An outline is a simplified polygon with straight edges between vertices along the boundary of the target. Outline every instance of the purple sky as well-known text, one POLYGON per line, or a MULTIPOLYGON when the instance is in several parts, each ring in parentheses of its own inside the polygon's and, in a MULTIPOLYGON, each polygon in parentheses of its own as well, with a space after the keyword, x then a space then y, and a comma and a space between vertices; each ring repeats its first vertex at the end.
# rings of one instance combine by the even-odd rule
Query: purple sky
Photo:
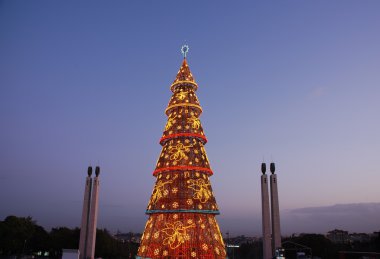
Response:
MULTIPOLYGON (((204 111, 201 120, 209 141, 206 148, 214 173, 211 182, 222 214, 218 218, 223 234, 260 234, 260 162, 277 162, 281 210, 291 211, 297 208, 329 206, 335 204, 380 202, 380 172, 378 163, 380 151, 380 1, 241 1, 237 3, 218 1, 155 1, 151 2, 107 1, 7 1, 0 3, 0 219, 11 214, 22 216, 32 215, 43 226, 79 226, 86 169, 89 164, 101 166, 101 177, 99 226, 122 231, 142 231, 146 220, 144 213, 155 181, 152 172, 161 147, 158 142, 166 122, 164 111, 171 95, 169 88, 181 63, 180 46, 186 42, 191 46, 187 61, 200 88, 197 93, 204 111)), ((293 217, 284 218, 283 227, 287 232, 300 231, 293 217)), ((372 228, 380 229, 380 223, 363 227, 363 231, 372 228)))

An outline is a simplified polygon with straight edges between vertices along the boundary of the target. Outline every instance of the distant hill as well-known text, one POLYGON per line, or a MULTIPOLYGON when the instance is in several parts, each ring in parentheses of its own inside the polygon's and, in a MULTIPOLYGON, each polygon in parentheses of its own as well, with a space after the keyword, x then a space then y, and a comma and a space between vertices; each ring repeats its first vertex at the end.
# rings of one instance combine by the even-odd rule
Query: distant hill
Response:
POLYGON ((355 203, 353 204, 338 204, 331 206, 313 207, 301 208, 289 210, 285 210, 281 212, 282 231, 284 234, 305 232, 314 233, 325 233, 328 231, 336 228, 346 230, 350 232, 365 232, 369 233, 380 230, 380 203, 355 203))

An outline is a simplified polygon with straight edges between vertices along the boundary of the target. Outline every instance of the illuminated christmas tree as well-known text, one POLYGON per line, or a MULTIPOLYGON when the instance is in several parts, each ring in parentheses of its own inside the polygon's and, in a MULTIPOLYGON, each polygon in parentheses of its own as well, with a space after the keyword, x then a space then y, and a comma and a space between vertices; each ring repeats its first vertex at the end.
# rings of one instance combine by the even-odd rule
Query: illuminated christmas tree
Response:
POLYGON ((204 145, 207 141, 199 117, 203 113, 195 92, 198 87, 191 73, 186 60, 188 49, 186 45, 181 48, 184 58, 182 65, 171 87, 173 94, 165 111, 168 118, 160 143, 163 147, 153 174, 157 179, 146 212, 149 216, 141 241, 137 258, 226 258, 225 247, 215 215, 219 214, 218 208, 212 190, 209 178, 212 174, 204 145))

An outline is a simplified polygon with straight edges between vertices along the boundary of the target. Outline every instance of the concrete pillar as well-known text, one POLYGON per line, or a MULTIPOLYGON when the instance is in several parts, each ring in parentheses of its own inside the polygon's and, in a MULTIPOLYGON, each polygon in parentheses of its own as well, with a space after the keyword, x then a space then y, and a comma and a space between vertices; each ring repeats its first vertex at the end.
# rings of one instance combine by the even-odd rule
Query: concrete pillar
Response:
POLYGON ((275 172, 274 163, 271 163, 271 173, 270 178, 271 200, 271 205, 272 227, 272 245, 273 253, 276 249, 281 247, 281 235, 280 224, 279 203, 278 193, 277 182, 277 175, 273 172, 275 172))
POLYGON ((268 190, 268 186, 267 175, 265 174, 266 168, 265 162, 264 164, 263 162, 262 166, 261 185, 262 210, 262 229, 263 251, 263 259, 271 259, 272 257, 271 239, 270 220, 269 198, 268 190))
POLYGON ((86 258, 86 247, 87 245, 88 227, 90 209, 92 182, 91 173, 92 175, 92 167, 88 167, 88 175, 86 178, 84 197, 82 215, 81 225, 79 246, 80 258, 86 258))
POLYGON ((89 220, 88 229, 87 247, 86 251, 87 255, 86 256, 90 259, 94 259, 95 254, 95 250, 96 232, 97 226, 98 204, 98 197, 99 183, 99 179, 98 177, 100 172, 100 168, 96 167, 95 173, 96 175, 94 179, 93 180, 92 191, 91 204, 89 220))

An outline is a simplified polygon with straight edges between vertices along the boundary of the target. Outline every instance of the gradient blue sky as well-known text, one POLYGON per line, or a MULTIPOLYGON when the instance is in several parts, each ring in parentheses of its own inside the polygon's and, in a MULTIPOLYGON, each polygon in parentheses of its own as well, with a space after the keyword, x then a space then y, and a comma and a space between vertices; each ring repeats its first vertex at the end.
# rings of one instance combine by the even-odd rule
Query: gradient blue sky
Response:
MULTIPOLYGON (((166 122, 164 111, 171 95, 169 88, 181 63, 180 46, 185 42, 190 45, 189 64, 199 86, 198 95, 204 112, 201 118, 209 142, 206 147, 214 173, 211 181, 222 214, 218 218, 223 232, 229 231, 233 234, 260 234, 260 162, 275 160, 279 180, 280 206, 282 210, 347 203, 380 202, 380 173, 378 164, 380 151, 380 14, 380 1, 83 1, 7 1, 0 3, 0 218, 10 215, 32 216, 43 226, 78 226, 80 222, 82 201, 86 169, 89 164, 101 166, 101 182, 99 226, 126 231, 142 231, 146 220, 144 213, 155 181, 152 172, 161 148, 158 142, 166 122)), ((284 229, 291 234, 297 224, 290 219, 284 229)))

